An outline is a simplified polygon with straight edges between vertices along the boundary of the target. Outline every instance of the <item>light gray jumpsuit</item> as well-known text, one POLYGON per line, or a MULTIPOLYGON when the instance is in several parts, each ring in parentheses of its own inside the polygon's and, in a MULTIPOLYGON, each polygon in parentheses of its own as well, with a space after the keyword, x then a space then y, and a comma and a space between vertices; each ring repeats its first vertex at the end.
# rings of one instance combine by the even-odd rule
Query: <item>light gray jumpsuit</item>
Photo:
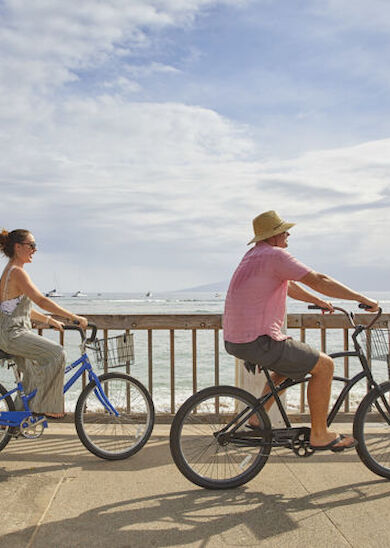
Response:
MULTIPOLYGON (((32 304, 31 300, 24 294, 12 313, 6 313, 0 309, 0 348, 14 356, 19 370, 23 373, 23 384, 26 395, 37 388, 37 394, 29 402, 30 408, 33 412, 55 414, 64 412, 63 388, 64 384, 64 370, 66 358, 62 346, 34 333, 31 326, 30 315, 32 304)), ((15 402, 17 409, 22 409, 21 400, 15 402)))

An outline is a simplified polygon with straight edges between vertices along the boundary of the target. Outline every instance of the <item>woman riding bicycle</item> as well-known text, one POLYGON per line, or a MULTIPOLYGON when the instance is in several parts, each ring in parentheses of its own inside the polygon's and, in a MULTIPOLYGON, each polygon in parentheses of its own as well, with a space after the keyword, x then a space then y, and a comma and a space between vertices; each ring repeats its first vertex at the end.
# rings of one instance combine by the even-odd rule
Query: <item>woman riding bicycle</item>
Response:
POLYGON ((50 418, 62 418, 64 414, 64 400, 63 395, 65 356, 63 347, 32 332, 31 320, 41 322, 61 331, 64 324, 31 308, 33 302, 44 310, 72 321, 77 321, 84 330, 88 323, 86 318, 78 316, 59 306, 41 293, 24 270, 24 265, 31 262, 37 247, 33 236, 28 230, 18 229, 8 232, 4 228, 0 234, 0 251, 9 258, 0 280, 0 348, 14 356, 19 369, 23 372, 23 381, 25 392, 29 393, 37 387, 37 393, 31 401, 30 407, 33 412, 45 415, 50 418))

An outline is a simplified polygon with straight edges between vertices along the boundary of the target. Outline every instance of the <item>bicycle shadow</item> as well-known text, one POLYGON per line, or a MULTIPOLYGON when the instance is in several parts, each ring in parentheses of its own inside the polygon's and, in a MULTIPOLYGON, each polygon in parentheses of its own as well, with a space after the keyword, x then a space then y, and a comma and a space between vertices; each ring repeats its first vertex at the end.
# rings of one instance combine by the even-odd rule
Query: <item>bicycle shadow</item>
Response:
POLYGON ((81 443, 77 436, 68 434, 47 434, 39 440, 26 440, 22 439, 12 440, 9 444, 0 454, 2 465, 0 469, 0 482, 5 481, 11 477, 11 472, 8 471, 6 464, 14 465, 15 461, 19 463, 25 463, 26 467, 16 469, 12 465, 12 477, 18 477, 35 473, 53 472, 71 468, 79 468, 83 470, 100 472, 131 471, 143 471, 149 468, 161 467, 172 463, 166 436, 153 436, 139 452, 127 459, 112 461, 99 458, 89 452, 81 443))
MULTIPOLYGON (((26 464, 25 468, 12 469, 12 477, 16 477, 36 473, 52 472, 72 468, 99 472, 132 471, 143 471, 172 464, 172 460, 169 449, 169 436, 165 434, 156 434, 151 437, 143 448, 136 454, 124 460, 111 461, 98 458, 87 450, 72 431, 66 434, 48 433, 38 440, 26 440, 22 439, 12 440, 9 444, 0 454, 1 461, 4 466, 0 468, 0 482, 5 481, 9 478, 7 463, 13 465, 16 461, 26 464)), ((308 458, 299 458, 288 449, 280 448, 272 450, 269 463, 292 463, 297 464, 335 462, 351 463, 360 461, 355 450, 341 453, 330 453, 322 454, 318 452, 308 458)))
POLYGON ((222 545, 254 545, 281 534, 301 527, 301 512, 305 512, 304 517, 313 517, 320 511, 327 511, 339 507, 361 503, 364 495, 364 502, 373 502, 389 496, 390 487, 384 492, 371 493, 373 486, 385 484, 386 480, 375 480, 356 483, 348 486, 348 490, 342 486, 294 498, 279 494, 252 493, 246 488, 224 491, 188 490, 134 498, 88 510, 74 517, 42 524, 39 529, 31 527, 2 536, 3 546, 17 546, 22 541, 36 548, 50 545, 65 546, 83 546, 89 544, 100 546, 180 546, 195 543, 205 546, 211 538, 219 540, 222 545))

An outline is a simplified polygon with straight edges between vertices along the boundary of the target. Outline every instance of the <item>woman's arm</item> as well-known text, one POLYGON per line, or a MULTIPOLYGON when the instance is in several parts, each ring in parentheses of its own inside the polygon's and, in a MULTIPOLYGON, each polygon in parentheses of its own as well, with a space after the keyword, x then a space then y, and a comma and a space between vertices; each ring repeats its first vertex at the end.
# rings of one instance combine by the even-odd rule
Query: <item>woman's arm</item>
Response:
POLYGON ((32 309, 31 312, 30 317, 32 321, 37 321, 41 323, 45 324, 58 330, 63 331, 63 323, 59 322, 50 316, 47 316, 41 313, 34 309, 32 309))
POLYGON ((27 273, 21 267, 15 267, 13 277, 15 283, 20 293, 24 294, 28 297, 38 306, 44 310, 57 315, 68 319, 72 321, 79 321, 82 328, 85 329, 88 324, 88 320, 85 318, 77 315, 61 307, 51 300, 43 295, 33 283, 27 273))
POLYGON ((332 304, 311 293, 293 281, 289 281, 288 290, 288 296, 294 299, 299 301, 308 302, 329 310, 332 312, 333 308, 332 304))
POLYGON ((47 316, 39 312, 34 309, 32 309, 30 315, 31 320, 33 321, 37 321, 41 323, 49 325, 49 322, 50 316, 47 316))

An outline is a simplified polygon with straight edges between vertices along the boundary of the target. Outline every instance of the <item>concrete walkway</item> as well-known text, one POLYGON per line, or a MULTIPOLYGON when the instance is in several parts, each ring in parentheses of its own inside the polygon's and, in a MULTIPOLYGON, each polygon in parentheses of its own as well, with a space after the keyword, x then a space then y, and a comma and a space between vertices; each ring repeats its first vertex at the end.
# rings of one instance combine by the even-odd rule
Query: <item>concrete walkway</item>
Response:
MULTIPOLYGON (((230 491, 209 491, 194 486, 181 475, 172 462, 168 446, 169 425, 156 425, 150 441, 138 454, 124 461, 111 462, 98 459, 86 451, 79 441, 72 424, 50 424, 50 428, 40 440, 13 440, 0 455, 0 484, 2 496, 0 502, 1 528, 0 547, 23 547, 160 547, 179 546, 202 547, 241 546, 336 547, 340 546, 369 547, 387 546, 390 542, 389 509, 390 482, 374 475, 361 463, 354 450, 343 454, 318 454, 308 459, 300 459, 285 450, 275 451, 263 471, 246 486, 230 491)), ((351 432, 351 425, 342 428, 338 425, 340 431, 351 432)))

